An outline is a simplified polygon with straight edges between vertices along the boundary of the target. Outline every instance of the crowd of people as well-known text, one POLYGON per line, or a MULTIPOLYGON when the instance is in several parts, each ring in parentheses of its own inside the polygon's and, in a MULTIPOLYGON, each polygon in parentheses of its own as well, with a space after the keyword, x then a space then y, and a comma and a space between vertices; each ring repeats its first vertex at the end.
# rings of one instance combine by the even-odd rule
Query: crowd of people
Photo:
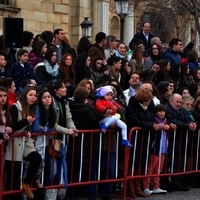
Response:
MULTIPOLYGON (((0 108, 1 112, 0 125, 0 141, 6 141, 5 158, 5 170, 6 174, 5 185, 6 190, 19 190, 22 178, 22 188, 29 199, 34 199, 34 194, 30 188, 33 184, 40 192, 45 194, 45 198, 53 200, 57 198, 58 190, 54 189, 45 190, 45 186, 60 184, 62 174, 67 191, 66 199, 75 200, 77 191, 75 187, 67 187, 69 173, 74 172, 71 176, 75 183, 79 180, 78 173, 80 169, 80 157, 88 155, 80 155, 81 136, 77 133, 80 130, 99 129, 103 136, 103 140, 101 156, 102 163, 100 168, 106 173, 101 176, 106 177, 108 167, 109 180, 115 178, 116 151, 115 147, 117 143, 116 132, 106 133, 109 128, 120 130, 122 139, 119 145, 126 146, 132 151, 136 148, 136 155, 134 163, 134 171, 129 170, 129 174, 136 175, 144 174, 146 161, 148 161, 147 174, 161 174, 165 161, 177 173, 180 169, 180 147, 191 146, 197 149, 197 145, 184 144, 184 137, 180 137, 184 129, 193 132, 200 127, 200 72, 198 54, 195 48, 195 37, 192 37, 191 42, 184 48, 181 39, 173 38, 169 43, 169 48, 162 44, 160 38, 150 33, 150 23, 145 22, 140 33, 136 33, 128 46, 111 34, 107 36, 104 32, 98 32, 95 37, 95 43, 91 44, 88 38, 83 37, 79 40, 76 50, 71 47, 63 29, 57 29, 53 31, 45 31, 34 37, 33 32, 23 31, 24 46, 19 49, 12 49, 0 48, 0 108), (136 138, 129 141, 128 132, 133 127, 140 127, 151 134, 138 135, 136 147, 133 142, 136 138), (43 136, 32 137, 32 132, 45 133, 56 131, 57 135, 47 137, 47 142, 43 136), (70 156, 72 152, 74 139, 76 144, 73 161, 70 156), (11 137, 16 133, 23 133, 24 137, 11 137), (150 137, 150 145, 146 144, 147 136, 150 137), (44 181, 42 185, 41 178, 44 171, 44 181), (175 134, 173 130, 177 130, 175 137, 169 136, 175 134), (147 148, 150 153, 146 156, 147 148), (72 170, 71 162, 74 162, 72 170), (176 143, 175 149, 172 145, 176 143)), ((134 198, 138 196, 147 197, 154 193, 166 193, 174 190, 189 191, 189 179, 181 176, 172 176, 170 183, 168 177, 161 180, 157 177, 152 178, 154 186, 150 186, 150 178, 128 180, 127 196, 134 198)), ((87 190, 88 200, 95 200, 99 191, 103 200, 112 200, 113 183, 104 183, 98 191, 96 185, 88 185, 87 190)), ((98 142, 93 144, 92 169, 89 173, 91 180, 96 180, 96 169, 99 155, 98 142)), ((86 153, 90 144, 90 137, 87 133, 83 141, 86 153)), ((11 199, 21 200, 21 194, 6 195, 4 200, 11 199)), ((195 163, 196 159, 192 157, 191 152, 186 155, 190 163, 195 163)), ((189 139, 192 144, 196 136, 189 139)), ((199 175, 196 183, 200 187, 199 175)), ((194 169, 194 164, 190 169, 194 169)))

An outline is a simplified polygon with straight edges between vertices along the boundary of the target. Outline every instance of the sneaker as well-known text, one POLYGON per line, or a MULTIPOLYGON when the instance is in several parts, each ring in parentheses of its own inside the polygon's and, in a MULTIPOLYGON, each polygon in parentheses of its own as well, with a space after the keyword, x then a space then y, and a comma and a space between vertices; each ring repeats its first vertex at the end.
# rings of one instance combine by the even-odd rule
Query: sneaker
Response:
POLYGON ((109 128, 104 124, 102 122, 100 128, 102 133, 106 133, 107 128, 109 128))
POLYGON ((128 147, 132 147, 132 144, 128 141, 130 140, 125 140, 123 139, 121 143, 123 145, 128 147))
POLYGON ((154 192, 148 188, 147 187, 144 191, 145 194, 150 195, 154 192))
POLYGON ((156 194, 166 194, 167 192, 167 191, 159 188, 157 189, 153 189, 153 193, 156 194))

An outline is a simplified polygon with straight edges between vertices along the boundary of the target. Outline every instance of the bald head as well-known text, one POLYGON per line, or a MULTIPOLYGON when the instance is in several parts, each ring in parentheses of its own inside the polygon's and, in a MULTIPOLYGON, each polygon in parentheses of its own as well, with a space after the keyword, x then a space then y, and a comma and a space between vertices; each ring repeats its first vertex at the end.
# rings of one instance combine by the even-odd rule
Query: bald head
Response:
POLYGON ((156 44, 161 47, 162 42, 161 41, 159 37, 153 37, 151 40, 151 45, 156 44))

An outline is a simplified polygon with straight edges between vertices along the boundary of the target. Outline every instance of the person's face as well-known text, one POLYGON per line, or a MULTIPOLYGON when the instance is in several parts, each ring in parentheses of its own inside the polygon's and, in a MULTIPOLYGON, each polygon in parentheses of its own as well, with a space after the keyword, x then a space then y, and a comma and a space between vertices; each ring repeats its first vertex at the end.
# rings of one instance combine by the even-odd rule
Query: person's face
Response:
POLYGON ((41 49, 41 54, 45 54, 47 50, 47 45, 45 44, 41 49))
POLYGON ((118 48, 118 51, 121 55, 125 55, 126 51, 126 49, 125 44, 120 44, 118 48))
POLYGON ((172 94, 172 92, 170 88, 170 86, 168 86, 168 91, 166 91, 164 95, 166 99, 167 98, 168 99, 172 94))
POLYGON ((143 44, 139 44, 138 47, 139 49, 140 47, 141 53, 144 51, 145 51, 145 46, 143 44))
POLYGON ((91 85, 88 83, 85 85, 85 87, 88 91, 88 95, 91 93, 92 89, 91 85))
POLYGON ((173 46, 173 50, 177 52, 182 52, 183 49, 182 42, 179 41, 178 43, 173 46))
POLYGON ((175 88, 174 83, 170 83, 169 86, 170 89, 172 93, 174 92, 175 88))
POLYGON ((132 74, 132 75, 129 81, 130 86, 139 86, 140 84, 140 78, 138 74, 132 74))
POLYGON ((89 79, 90 84, 91 82, 92 90, 94 89, 94 83, 92 79, 89 79))
POLYGON ((142 31, 146 34, 150 32, 150 23, 145 23, 142 29, 144 30, 142 31))
POLYGON ((165 111, 164 110, 162 111, 157 111, 156 115, 157 115, 158 118, 163 119, 165 118, 165 111))
POLYGON ((150 68, 155 72, 159 71, 160 67, 159 65, 155 64, 150 68))
POLYGON ((151 84, 149 83, 146 83, 142 84, 141 88, 145 90, 148 90, 152 92, 153 90, 153 88, 151 84))
POLYGON ((121 60, 115 63, 115 68, 120 70, 121 68, 122 63, 121 60))
POLYGON ((116 49, 117 49, 117 45, 118 43, 116 39, 112 41, 110 45, 111 45, 111 48, 116 49))
POLYGON ((63 41, 65 36, 65 34, 63 30, 60 30, 58 34, 56 35, 56 39, 63 41))
POLYGON ((86 60, 86 66, 89 67, 91 63, 91 60, 89 56, 88 56, 86 60))
POLYGON ((0 91, 0 106, 2 106, 6 103, 7 99, 7 93, 3 91, 0 91))
POLYGON ((182 104, 182 97, 178 95, 173 96, 175 97, 170 101, 171 106, 176 110, 179 110, 181 108, 182 104))
POLYGON ((198 80, 199 78, 200 80, 200 70, 197 70, 197 76, 196 74, 198 80))
POLYGON ((71 56, 67 56, 65 59, 65 65, 67 66, 71 66, 72 64, 72 57, 71 56))
POLYGON ((8 87, 8 92, 13 93, 14 94, 16 89, 14 81, 13 80, 9 89, 8 87))
POLYGON ((101 69, 103 62, 102 60, 97 60, 96 63, 96 69, 99 70, 101 69))
POLYGON ((55 52, 54 51, 51 57, 51 63, 55 63, 57 60, 57 53, 55 52))
POLYGON ((35 103, 37 96, 36 90, 31 90, 26 94, 27 102, 29 105, 33 105, 35 103))
POLYGON ((184 102, 183 103, 182 105, 186 110, 191 111, 192 110, 192 106, 193 104, 192 100, 188 99, 184 102))
POLYGON ((113 96, 113 94, 114 93, 111 92, 107 93, 105 96, 104 94, 104 99, 108 101, 112 100, 113 96))
POLYGON ((42 103, 44 106, 45 107, 50 106, 52 102, 52 100, 51 96, 49 92, 45 92, 42 96, 42 103))
POLYGON ((171 66, 170 63, 169 61, 166 67, 166 70, 169 71, 170 71, 171 66))
POLYGON ((18 56, 20 63, 26 63, 28 60, 28 53, 25 53, 20 56, 18 56))
POLYGON ((55 88, 55 94, 59 97, 65 97, 66 96, 66 92, 67 90, 64 84, 64 83, 61 85, 63 86, 56 90, 55 88))
POLYGON ((156 42, 155 42, 160 48, 162 46, 162 42, 159 37, 156 37, 156 42))
POLYGON ((5 67, 7 63, 7 61, 6 61, 4 56, 2 54, 0 57, 0 66, 1 66, 5 67))
POLYGON ((182 93, 182 97, 190 95, 189 91, 186 89, 184 89, 182 93))
POLYGON ((158 55, 159 51, 159 49, 157 45, 153 45, 152 47, 152 51, 153 55, 158 55))
POLYGON ((33 85, 37 86, 37 84, 35 80, 34 79, 30 79, 30 84, 33 85))
POLYGON ((32 47, 33 45, 34 39, 33 37, 30 41, 28 46, 32 47))

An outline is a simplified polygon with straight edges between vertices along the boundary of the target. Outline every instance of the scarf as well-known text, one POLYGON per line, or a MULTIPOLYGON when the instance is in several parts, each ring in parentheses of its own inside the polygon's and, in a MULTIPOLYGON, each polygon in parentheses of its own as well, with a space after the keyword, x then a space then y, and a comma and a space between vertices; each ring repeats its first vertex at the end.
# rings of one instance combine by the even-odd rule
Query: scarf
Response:
POLYGON ((44 62, 45 68, 48 74, 54 77, 56 77, 58 74, 58 68, 59 68, 57 63, 55 63, 52 67, 50 64, 47 60, 44 60, 44 62))

